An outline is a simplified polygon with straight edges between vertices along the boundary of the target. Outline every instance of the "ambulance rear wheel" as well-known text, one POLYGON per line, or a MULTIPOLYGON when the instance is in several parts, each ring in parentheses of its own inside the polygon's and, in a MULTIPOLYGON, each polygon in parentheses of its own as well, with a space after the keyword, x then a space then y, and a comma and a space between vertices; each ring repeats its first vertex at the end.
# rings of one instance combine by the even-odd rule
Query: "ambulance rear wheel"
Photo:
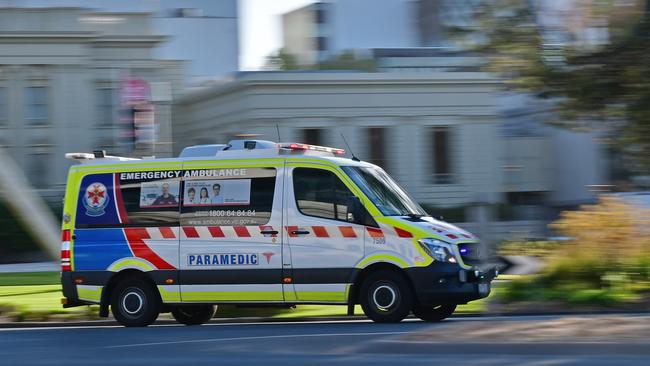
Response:
POLYGON ((112 293, 111 306, 111 310, 116 320, 121 324, 127 327, 141 327, 150 325, 156 320, 160 312, 162 304, 158 294, 150 283, 140 278, 128 278, 118 283, 112 293))
POLYGON ((171 312, 173 316, 179 323, 187 325, 198 325, 206 323, 214 316, 215 311, 215 307, 212 305, 188 305, 186 306, 180 306, 173 308, 171 312))
POLYGON ((392 271, 378 271, 369 275, 362 284, 360 290, 360 302, 363 310, 366 315, 375 322, 388 323, 401 322, 409 313, 413 305, 413 297, 410 285, 404 277, 392 271))
POLYGON ((456 304, 444 304, 446 305, 430 306, 416 306, 413 310, 413 314, 417 317, 427 322, 438 322, 443 320, 447 318, 452 315, 456 308, 456 304))

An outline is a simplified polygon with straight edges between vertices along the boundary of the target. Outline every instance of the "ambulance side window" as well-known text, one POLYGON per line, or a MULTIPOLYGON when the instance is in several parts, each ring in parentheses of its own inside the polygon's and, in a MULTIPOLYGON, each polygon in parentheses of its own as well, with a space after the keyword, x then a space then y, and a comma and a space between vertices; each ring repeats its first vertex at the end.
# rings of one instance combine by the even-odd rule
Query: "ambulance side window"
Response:
POLYGON ((210 176, 208 170, 205 175, 185 179, 182 194, 181 216, 180 220, 182 226, 256 226, 268 224, 271 218, 276 181, 277 169, 270 168, 245 168, 245 175, 239 176, 210 176))
POLYGON ((180 181, 176 179, 174 180, 153 180, 134 182, 124 181, 120 183, 120 188, 126 220, 122 219, 125 226, 149 226, 166 225, 173 226, 178 225, 179 219, 179 211, 178 213, 180 199, 179 192, 180 181))
POLYGON ((78 198, 78 205, 75 226, 81 228, 164 226, 177 226, 179 219, 179 179, 159 179, 164 175, 168 175, 167 170, 158 172, 116 173, 87 174, 82 180, 78 198))
POLYGON ((335 174, 329 171, 321 169, 305 168, 295 168, 293 171, 293 181, 294 193, 298 210, 305 215, 343 221, 348 221, 347 218, 348 209, 347 204, 349 197, 354 195, 335 174))

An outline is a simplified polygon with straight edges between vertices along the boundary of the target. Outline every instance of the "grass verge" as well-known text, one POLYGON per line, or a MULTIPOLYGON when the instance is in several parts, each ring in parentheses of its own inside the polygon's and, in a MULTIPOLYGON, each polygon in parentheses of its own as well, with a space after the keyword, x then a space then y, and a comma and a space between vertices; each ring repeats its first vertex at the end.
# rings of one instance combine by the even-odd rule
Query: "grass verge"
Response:
POLYGON ((0 286, 11 286, 34 285, 51 285, 60 284, 60 276, 59 272, 26 272, 24 273, 0 273, 0 286))

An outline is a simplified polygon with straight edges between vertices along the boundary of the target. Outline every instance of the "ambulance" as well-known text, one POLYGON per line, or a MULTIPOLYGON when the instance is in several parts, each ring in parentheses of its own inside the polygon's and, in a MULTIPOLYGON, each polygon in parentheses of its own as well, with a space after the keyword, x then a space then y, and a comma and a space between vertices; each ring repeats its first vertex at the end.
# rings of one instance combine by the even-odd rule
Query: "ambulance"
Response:
POLYGON ((499 273, 487 262, 478 238, 468 232, 430 216, 380 167, 354 158, 344 158, 342 149, 295 143, 278 143, 260 140, 235 140, 225 144, 191 146, 184 149, 178 158, 138 159, 106 155, 104 151, 65 154, 78 163, 69 169, 63 212, 61 258, 62 303, 65 308, 98 303, 100 316, 107 317, 110 310, 116 320, 124 326, 148 326, 162 313, 170 312, 178 322, 188 325, 203 324, 213 318, 217 304, 231 304, 244 307, 291 307, 304 304, 347 305, 349 315, 359 303, 367 317, 377 322, 399 322, 411 313, 426 321, 440 321, 450 316, 458 305, 489 296, 491 282, 499 273))

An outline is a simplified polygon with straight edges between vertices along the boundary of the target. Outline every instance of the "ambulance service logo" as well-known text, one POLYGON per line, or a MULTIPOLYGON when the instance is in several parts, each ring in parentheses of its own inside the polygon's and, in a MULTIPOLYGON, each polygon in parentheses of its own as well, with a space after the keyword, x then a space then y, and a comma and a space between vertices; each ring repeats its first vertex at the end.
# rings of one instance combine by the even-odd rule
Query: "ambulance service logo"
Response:
POLYGON ((95 182, 97 183, 92 183, 86 188, 85 195, 83 202, 84 206, 86 209, 86 215, 94 217, 100 216, 105 213, 105 209, 108 204, 109 197, 108 196, 106 187, 103 183, 95 182))

